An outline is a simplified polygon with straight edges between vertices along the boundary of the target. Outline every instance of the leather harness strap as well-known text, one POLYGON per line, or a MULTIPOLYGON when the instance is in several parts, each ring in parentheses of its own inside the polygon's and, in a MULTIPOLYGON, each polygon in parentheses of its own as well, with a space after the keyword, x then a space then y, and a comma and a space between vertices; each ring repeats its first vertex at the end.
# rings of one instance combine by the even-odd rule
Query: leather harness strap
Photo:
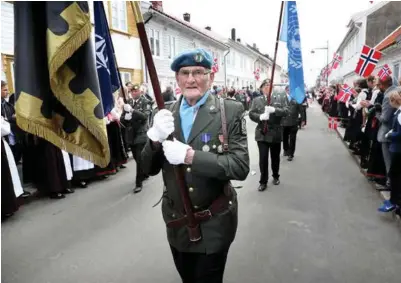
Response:
POLYGON ((229 150, 228 143, 227 123, 225 108, 224 99, 220 97, 219 99, 220 103, 221 122, 222 124, 223 142, 223 151, 226 152, 229 150))

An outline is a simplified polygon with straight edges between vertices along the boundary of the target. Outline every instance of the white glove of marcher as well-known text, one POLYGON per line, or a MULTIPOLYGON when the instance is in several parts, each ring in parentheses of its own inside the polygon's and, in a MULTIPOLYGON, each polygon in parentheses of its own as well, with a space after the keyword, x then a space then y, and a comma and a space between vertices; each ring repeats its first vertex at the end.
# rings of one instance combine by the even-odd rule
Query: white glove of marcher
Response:
POLYGON ((392 134, 393 130, 391 129, 385 136, 386 139, 388 139, 391 134, 392 134))
POLYGON ((119 115, 116 109, 114 108, 113 108, 110 113, 112 117, 112 118, 114 121, 119 120, 119 115))
POLYGON ((260 121, 265 121, 269 120, 270 113, 266 113, 266 112, 260 115, 260 121))
POLYGON ((277 110, 273 107, 271 106, 265 106, 265 113, 273 113, 277 110))
POLYGON ((170 164, 175 165, 184 164, 185 158, 187 154, 188 149, 192 148, 190 146, 179 141, 175 139, 173 140, 175 141, 166 140, 162 143, 164 154, 166 158, 170 164))
POLYGON ((152 141, 157 142, 163 142, 170 134, 174 132, 174 118, 172 114, 169 110, 163 109, 156 113, 154 117, 153 122, 153 126, 148 130, 147 135, 152 141))
POLYGON ((132 109, 131 105, 127 104, 124 104, 124 108, 123 106, 124 110, 124 111, 129 112, 133 111, 132 110, 132 109))
POLYGON ((126 113, 124 117, 126 121, 127 120, 128 121, 132 119, 132 113, 126 113))
POLYGON ((107 125, 111 123, 107 117, 104 117, 105 124, 107 125))

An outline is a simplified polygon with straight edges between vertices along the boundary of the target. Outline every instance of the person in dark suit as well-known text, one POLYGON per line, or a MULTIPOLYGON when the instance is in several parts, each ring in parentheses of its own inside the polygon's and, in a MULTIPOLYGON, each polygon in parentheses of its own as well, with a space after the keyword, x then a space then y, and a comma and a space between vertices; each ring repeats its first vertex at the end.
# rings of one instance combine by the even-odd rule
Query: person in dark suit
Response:
POLYGON ((291 98, 289 91, 289 87, 287 85, 286 90, 289 108, 288 115, 284 117, 282 121, 283 129, 283 144, 284 156, 288 156, 288 161, 292 161, 294 157, 296 146, 296 141, 298 129, 298 124, 299 118, 301 121, 301 125, 304 126, 306 122, 306 117, 304 113, 302 104, 298 104, 296 100, 291 98))
POLYGON ((391 191, 390 200, 386 200, 383 204, 379 209, 379 211, 384 212, 389 212, 396 209, 397 210, 397 214, 401 215, 401 147, 401 88, 397 88, 388 94, 388 99, 391 106, 395 109, 397 109, 392 118, 392 125, 391 130, 386 133, 385 138, 390 141, 390 145, 389 150, 391 154, 391 165, 388 174, 390 181, 391 191))
POLYGON ((146 133, 148 129, 148 122, 152 112, 151 102, 144 97, 139 85, 135 84, 132 89, 131 96, 132 96, 124 106, 124 110, 121 116, 121 121, 125 128, 126 140, 132 151, 133 157, 137 163, 136 170, 136 183, 133 192, 138 194, 142 189, 143 182, 148 176, 143 172, 143 168, 140 156, 147 140, 146 133))
POLYGON ((282 137, 282 119, 289 114, 287 95, 285 93, 273 92, 271 98, 270 105, 267 106, 269 90, 272 86, 268 78, 261 83, 261 90, 262 96, 258 97, 253 100, 249 114, 250 119, 257 124, 255 131, 255 139, 257 142, 259 150, 259 161, 260 173, 261 173, 258 190, 262 191, 266 190, 269 176, 269 151, 270 151, 273 182, 274 185, 280 185, 280 176, 279 172, 280 166, 280 157, 282 137))
POLYGON ((249 158, 245 120, 243 116, 243 106, 235 101, 219 98, 212 94, 210 90, 215 74, 211 72, 213 57, 205 49, 193 49, 178 55, 170 67, 176 74, 176 80, 183 93, 178 101, 157 112, 154 116, 153 124, 147 133, 148 139, 142 153, 143 167, 145 172, 151 175, 155 175, 162 171, 165 190, 163 194, 162 211, 167 227, 167 236, 176 267, 184 283, 222 283, 224 271, 229 249, 236 235, 238 216, 238 203, 235 191, 230 184, 230 180, 244 180, 249 172, 249 158), (201 238, 189 238, 186 210, 184 206, 192 208, 194 218, 200 230, 201 238), (181 170, 189 197, 183 202, 178 179, 176 179, 175 170, 181 170), (172 141, 166 139, 171 133, 176 138, 172 141))
MULTIPOLYGON (((389 94, 396 88, 393 84, 393 80, 389 75, 383 79, 379 79, 378 85, 379 89, 384 93, 384 97, 381 110, 381 113, 376 116, 379 121, 380 121, 381 125, 378 131, 377 140, 381 143, 382 147, 383 157, 385 164, 386 170, 387 175, 390 169, 391 163, 391 157, 389 149, 390 145, 389 141, 385 137, 385 136, 391 128, 392 118, 396 109, 391 106, 389 99, 389 94)), ((391 185, 390 184, 388 179, 387 186, 391 185)))

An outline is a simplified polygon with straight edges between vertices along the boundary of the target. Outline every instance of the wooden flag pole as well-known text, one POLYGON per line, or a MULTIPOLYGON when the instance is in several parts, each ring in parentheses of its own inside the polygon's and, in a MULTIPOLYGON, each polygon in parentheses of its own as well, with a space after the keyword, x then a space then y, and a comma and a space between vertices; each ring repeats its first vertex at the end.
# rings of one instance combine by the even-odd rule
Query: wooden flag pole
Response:
MULTIPOLYGON (((152 55, 141 11, 139 1, 130 1, 133 12, 136 20, 136 24, 146 63, 148 67, 149 74, 154 92, 156 102, 159 110, 165 108, 165 104, 162 96, 158 77, 152 55)), ((191 242, 196 242, 202 239, 199 224, 195 219, 193 208, 186 183, 185 182, 184 174, 182 166, 174 166, 175 175, 180 189, 180 193, 186 216, 188 220, 187 229, 189 236, 191 242)), ((172 134, 169 139, 169 141, 173 139, 172 134)))
MULTIPOLYGON (((281 4, 279 20, 278 26, 276 39, 274 56, 273 61, 272 71, 270 81, 270 86, 268 95, 267 100, 267 106, 269 106, 271 102, 271 96, 273 88, 274 77, 275 73, 276 63, 278 47, 280 35, 281 26, 282 18, 284 7, 284 1, 282 1, 281 4)), ((264 133, 266 133, 268 128, 268 125, 267 120, 264 125, 264 133)))

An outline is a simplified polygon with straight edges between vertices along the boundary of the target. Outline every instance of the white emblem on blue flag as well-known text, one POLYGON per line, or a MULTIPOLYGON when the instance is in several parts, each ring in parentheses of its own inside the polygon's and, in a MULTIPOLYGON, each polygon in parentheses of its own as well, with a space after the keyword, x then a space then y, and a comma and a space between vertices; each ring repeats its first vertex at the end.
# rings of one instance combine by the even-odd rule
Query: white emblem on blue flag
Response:
POLYGON ((110 72, 108 66, 108 57, 106 51, 106 42, 104 38, 96 34, 95 37, 96 58, 96 65, 97 69, 105 68, 110 75, 110 72))
POLYGON ((292 6, 289 8, 288 23, 288 38, 289 42, 288 46, 289 52, 288 51, 289 59, 289 64, 293 67, 297 69, 302 68, 302 58, 301 49, 300 36, 298 19, 297 14, 297 10, 296 6, 292 6))

